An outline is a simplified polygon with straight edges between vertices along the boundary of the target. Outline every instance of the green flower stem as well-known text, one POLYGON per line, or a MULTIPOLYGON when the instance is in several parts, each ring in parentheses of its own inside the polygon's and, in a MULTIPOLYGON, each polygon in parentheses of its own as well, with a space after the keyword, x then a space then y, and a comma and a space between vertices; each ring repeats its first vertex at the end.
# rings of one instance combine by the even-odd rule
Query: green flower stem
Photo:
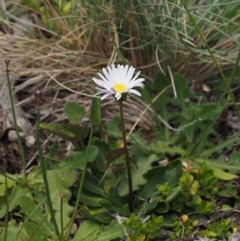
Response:
POLYGON ((25 185, 27 182, 26 165, 26 163, 24 151, 21 139, 19 132, 18 123, 17 125, 17 120, 16 116, 14 103, 12 91, 10 78, 9 77, 9 71, 8 67, 10 62, 9 60, 5 60, 6 66, 6 72, 8 88, 10 100, 11 107, 13 119, 15 129, 17 136, 18 145, 20 149, 20 153, 23 167, 24 179, 25 185))
POLYGON ((122 101, 119 101, 119 107, 121 123, 122 136, 123 140, 124 148, 125 152, 125 156, 128 179, 129 193, 129 208, 132 213, 133 210, 133 198, 132 181, 131 168, 129 154, 127 145, 126 134, 124 119, 123 112, 123 106, 122 101))
MULTIPOLYGON (((7 183, 7 179, 6 175, 4 175, 5 177, 5 186, 6 192, 5 190, 6 204, 6 215, 4 220, 5 226, 4 241, 7 241, 8 227, 8 217, 9 207, 8 188, 7 183)), ((6 174, 6 169, 5 160, 3 160, 4 167, 4 171, 6 174)))
POLYGON ((61 228, 61 241, 65 240, 64 239, 64 234, 63 219, 63 198, 61 195, 60 204, 60 214, 61 228))
POLYGON ((93 131, 93 127, 91 127, 89 139, 86 153, 85 158, 84 166, 81 174, 81 178, 79 187, 77 195, 77 197, 74 209, 71 220, 69 224, 68 232, 67 236, 67 240, 68 240, 70 235, 73 223, 75 218, 77 214, 80 201, 80 199, 82 192, 84 182, 86 173, 88 160, 90 149, 92 139, 93 131))
POLYGON ((235 109, 237 112, 238 116, 240 116, 240 111, 237 105, 236 101, 229 85, 229 83, 226 78, 217 60, 212 52, 210 48, 201 31, 197 25, 193 17, 185 4, 183 0, 180 0, 187 13, 193 24, 195 28, 203 42, 207 49, 214 63, 219 71, 220 74, 223 80, 230 97, 234 105, 235 109))
POLYGON ((40 161, 41 166, 42 170, 42 175, 44 183, 46 195, 47 202, 51 217, 53 225, 54 225, 55 231, 58 237, 60 236, 60 234, 55 217, 55 215, 51 200, 50 192, 47 177, 47 172, 45 164, 45 160, 42 149, 39 134, 40 116, 39 106, 37 106, 37 113, 36 132, 36 139, 37 145, 40 161))

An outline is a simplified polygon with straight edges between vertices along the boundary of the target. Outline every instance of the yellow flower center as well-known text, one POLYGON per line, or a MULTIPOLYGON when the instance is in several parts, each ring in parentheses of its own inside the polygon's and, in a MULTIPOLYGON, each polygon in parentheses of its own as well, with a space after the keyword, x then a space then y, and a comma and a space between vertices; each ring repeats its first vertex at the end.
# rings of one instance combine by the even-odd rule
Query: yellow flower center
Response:
POLYGON ((124 84, 116 84, 113 86, 114 90, 118 93, 121 93, 127 90, 127 86, 124 84))

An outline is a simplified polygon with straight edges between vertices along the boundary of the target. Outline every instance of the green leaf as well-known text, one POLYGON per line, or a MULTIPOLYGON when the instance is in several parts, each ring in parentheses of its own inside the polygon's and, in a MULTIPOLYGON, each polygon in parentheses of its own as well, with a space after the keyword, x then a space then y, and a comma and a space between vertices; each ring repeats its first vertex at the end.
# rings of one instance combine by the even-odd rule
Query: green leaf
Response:
POLYGON ((100 225, 96 222, 91 220, 86 220, 88 221, 85 221, 81 224, 79 229, 74 233, 74 237, 73 241, 80 241, 78 240, 85 241, 92 241, 96 240, 98 233, 100 229, 100 225))
MULTIPOLYGON (((151 165, 154 160, 155 162, 158 158, 158 156, 154 154, 153 154, 146 157, 143 156, 137 157, 137 162, 138 168, 132 169, 132 180, 133 190, 137 190, 141 184, 142 185, 144 184, 148 181, 144 178, 144 174, 145 174, 151 169, 152 169, 151 165)), ((125 175, 121 177, 121 182, 119 186, 119 192, 121 196, 123 196, 127 194, 129 190, 128 191, 128 187, 127 176, 125 172, 125 175)), ((125 171, 126 173, 126 168, 125 171)))
POLYGON ((104 190, 103 183, 99 184, 99 179, 98 179, 94 176, 90 174, 86 173, 85 179, 84 182, 84 188, 90 192, 95 194, 102 195, 103 195, 104 190))
POLYGON ((172 187, 176 186, 180 177, 182 173, 182 165, 180 161, 175 161, 170 163, 165 167, 161 166, 154 168, 150 169, 144 176, 146 180, 146 182, 144 186, 140 188, 136 195, 137 196, 146 199, 155 196, 159 194, 159 192, 157 189, 157 184, 162 184, 166 182, 168 182, 170 187, 172 187))
MULTIPOLYGON (((35 223, 31 222, 29 222, 25 221, 22 225, 23 225, 23 232, 26 233, 26 239, 24 240, 39 241, 46 240, 48 239, 47 235, 45 231, 41 225, 42 224, 36 225, 35 223)), ((19 236, 22 238, 22 235, 19 236)))
POLYGON ((63 177, 59 172, 55 170, 50 170, 52 171, 47 171, 47 175, 49 188, 50 191, 52 204, 55 211, 56 219, 59 227, 60 227, 61 221, 60 216, 61 212, 62 212, 64 217, 63 222, 63 226, 65 227, 68 223, 70 220, 69 216, 72 211, 73 211, 73 207, 68 204, 69 201, 71 197, 71 193, 68 189, 67 183, 63 177), (63 193, 66 197, 62 200, 63 206, 62 211, 61 209, 60 205, 61 201, 61 196, 63 193))
POLYGON ((85 109, 82 107, 81 107, 75 103, 71 102, 67 102, 66 104, 65 102, 64 109, 66 114, 68 118, 72 124, 79 124, 80 122, 83 118, 85 114, 85 109))
POLYGON ((214 175, 217 179, 228 181, 226 180, 231 180, 238 177, 237 175, 225 171, 223 170, 228 170, 232 172, 237 172, 239 169, 239 167, 234 165, 224 164, 219 163, 214 161, 210 161, 206 159, 194 158, 193 161, 195 161, 198 163, 206 163, 207 167, 212 170, 213 170, 214 175))
POLYGON ((27 194, 26 189, 18 193, 18 202, 22 210, 29 220, 31 220, 37 224, 40 225, 43 230, 44 230, 45 234, 51 237, 54 237, 55 235, 54 229, 53 227, 48 221, 46 217, 43 213, 40 207, 40 206, 35 204, 35 200, 33 198, 30 194, 27 194))
POLYGON ((118 137, 122 137, 122 135, 119 129, 120 119, 119 115, 118 117, 117 115, 113 120, 109 121, 106 125, 107 131, 107 133, 113 137, 120 138, 118 137))
POLYGON ((121 239, 125 236, 124 230, 121 224, 119 224, 117 220, 112 220, 112 221, 109 226, 103 226, 98 236, 97 241, 110 241, 116 239, 120 240, 121 239))
POLYGON ((225 155, 221 154, 224 149, 227 150, 231 150, 234 144, 238 142, 239 140, 239 136, 240 132, 238 132, 233 135, 229 135, 227 139, 222 140, 218 140, 218 142, 216 145, 208 147, 208 149, 204 150, 201 154, 197 160, 199 163, 200 159, 202 163, 205 160, 209 168, 218 168, 218 170, 214 169, 214 173, 219 178, 222 180, 230 180, 236 177, 236 175, 231 175, 233 174, 237 174, 239 167, 240 161, 239 152, 233 151, 232 152, 229 156, 229 160, 227 162, 225 155), (219 153, 219 157, 216 159, 211 158, 215 153, 219 153), (228 173, 223 171, 221 172, 220 173, 219 169, 228 171, 228 173))
POLYGON ((101 204, 104 208, 110 212, 113 212, 118 213, 125 216, 129 216, 130 214, 129 207, 127 202, 127 198, 123 197, 125 198, 119 196, 117 188, 113 187, 111 187, 108 194, 108 201, 107 199, 103 199, 101 202, 101 204))
POLYGON ((189 98, 194 95, 194 93, 187 85, 187 80, 181 75, 177 73, 175 73, 173 79, 174 77, 174 82, 177 94, 177 98, 172 99, 174 104, 175 102, 176 104, 181 106, 185 106, 185 99, 188 98, 189 98))
POLYGON ((87 219, 89 219, 102 223, 107 223, 111 221, 113 219, 109 216, 109 212, 108 214, 103 208, 92 208, 90 209, 86 206, 84 206, 81 210, 84 215, 85 215, 87 219))
MULTIPOLYGON (((101 201, 105 198, 102 196, 100 196, 92 193, 84 189, 83 188, 82 194, 80 199, 81 203, 88 205, 88 207, 101 207, 100 202, 101 204, 101 201)), ((76 192, 77 194, 77 190, 78 190, 77 188, 76 192)))
MULTIPOLYGON (((79 152, 78 151, 72 152, 68 155, 63 162, 59 163, 58 168, 59 172, 60 172, 64 175, 68 174, 75 170, 81 170, 83 169, 86 156, 86 151, 88 150, 83 150, 85 151, 79 152)), ((94 146, 90 146, 89 155, 87 160, 89 163, 94 161, 98 154, 98 148, 94 146)))
POLYGON ((58 124, 48 123, 41 123, 40 126, 41 129, 45 130, 62 138, 65 140, 72 141, 72 139, 76 136, 71 132, 69 131, 64 129, 64 127, 58 124))
POLYGON ((101 99, 99 98, 92 98, 91 115, 91 124, 94 125, 100 126, 102 122, 101 115, 101 99))
POLYGON ((84 146, 84 138, 87 132, 88 132, 88 128, 80 125, 78 124, 70 124, 72 123, 63 126, 58 124, 46 123, 41 123, 40 126, 40 128, 57 136, 65 140, 65 141, 69 141, 73 143, 73 144, 77 149, 81 149, 80 148, 78 143, 80 142, 82 149, 84 146))
MULTIPOLYGON (((158 71, 155 76, 154 79, 153 86, 153 90, 159 92, 163 91, 169 84, 170 86, 170 80, 160 71, 158 71)), ((156 103, 158 104, 165 105, 169 100, 169 91, 170 90, 166 91, 160 96, 159 97, 156 103)))
MULTIPOLYGON (((154 209, 154 211, 160 214, 162 214, 167 213, 170 209, 170 204, 168 202, 162 201, 156 206, 158 207, 154 209)), ((154 198, 153 199, 154 201, 154 198)))
POLYGON ((210 167, 213 171, 215 177, 221 180, 229 181, 235 179, 233 178, 238 178, 238 176, 231 173, 226 172, 221 169, 209 166, 209 169, 210 167))

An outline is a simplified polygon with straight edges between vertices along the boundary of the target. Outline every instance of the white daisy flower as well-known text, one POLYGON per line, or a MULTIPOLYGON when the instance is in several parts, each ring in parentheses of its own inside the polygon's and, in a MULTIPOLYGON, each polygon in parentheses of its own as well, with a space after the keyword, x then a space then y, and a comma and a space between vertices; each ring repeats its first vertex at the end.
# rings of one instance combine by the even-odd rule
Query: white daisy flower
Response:
POLYGON ((140 92, 134 89, 136 87, 144 87, 143 83, 142 82, 146 80, 143 78, 136 78, 140 75, 140 71, 133 77, 135 70, 135 68, 129 66, 117 65, 117 68, 113 65, 109 66, 111 67, 103 68, 102 70, 104 75, 98 73, 101 79, 93 78, 92 78, 95 83, 101 87, 102 88, 96 87, 98 91, 98 93, 94 95, 103 94, 101 98, 101 100, 105 99, 106 98, 110 95, 114 95, 114 96, 116 100, 120 100, 121 99, 123 94, 125 93, 129 93, 141 96, 140 92))

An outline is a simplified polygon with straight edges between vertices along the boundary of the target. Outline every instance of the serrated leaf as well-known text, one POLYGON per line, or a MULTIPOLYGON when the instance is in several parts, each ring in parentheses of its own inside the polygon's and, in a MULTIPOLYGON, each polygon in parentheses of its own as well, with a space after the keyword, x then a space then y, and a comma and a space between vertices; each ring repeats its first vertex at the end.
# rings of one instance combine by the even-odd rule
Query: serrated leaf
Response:
MULTIPOLYGON (((88 150, 85 150, 81 152, 75 151, 76 152, 71 152, 65 159, 65 160, 58 165, 58 169, 61 173, 65 175, 75 170, 81 170, 83 169, 86 156, 86 151, 88 150)), ((90 146, 89 155, 87 160, 89 163, 94 161, 98 154, 98 148, 94 146, 90 146)))
POLYGON ((64 139, 65 140, 72 141, 72 139, 76 136, 71 132, 69 131, 64 129, 62 125, 50 123, 41 123, 40 125, 40 129, 46 130, 46 131, 58 136, 64 139))
POLYGON ((73 241, 80 241, 78 240, 85 241, 92 241, 96 240, 98 233, 100 229, 100 225, 96 222, 91 220, 86 220, 88 221, 84 221, 80 226, 78 230, 74 233, 74 237, 73 241))
MULTIPOLYGON (((170 80, 160 71, 158 71, 155 76, 154 78, 153 85, 153 90, 159 92, 163 91, 169 84, 170 86, 170 80)), ((160 96, 159 97, 156 102, 158 104, 165 105, 169 100, 169 91, 170 90, 166 91, 160 96)))
POLYGON ((107 133, 113 137, 120 138, 118 137, 122 137, 122 135, 119 129, 120 119, 120 117, 116 116, 113 120, 109 121, 106 125, 107 131, 107 133))
MULTIPOLYGON (((34 241, 38 241, 47 240, 47 233, 46 235, 45 231, 41 225, 42 224, 36 225, 35 223, 31 222, 25 221, 23 225, 23 231, 26 235, 25 239, 28 240, 34 241)), ((23 239, 23 237, 24 236, 20 235, 21 239, 23 239)))
MULTIPOLYGON (((144 174, 145 174, 152 168, 151 166, 152 162, 157 160, 158 159, 157 155, 153 154, 147 157, 141 156, 142 157, 137 157, 137 160, 138 168, 132 169, 132 180, 133 190, 137 190, 139 187, 139 185, 142 185, 146 183, 148 181, 144 178, 144 174)), ((128 186, 127 175, 125 174, 126 175, 121 177, 121 182, 119 188, 119 194, 122 196, 128 194, 128 186)))
POLYGON ((228 138, 224 140, 220 139, 218 141, 217 145, 210 147, 212 148, 206 149, 201 153, 201 157, 209 157, 214 153, 222 153, 223 149, 231 149, 233 146, 235 142, 239 141, 239 138, 240 132, 238 132, 233 135, 229 135, 228 138))
POLYGON ((94 176, 90 174, 86 173, 85 179, 84 182, 84 188, 90 192, 95 194, 102 195, 103 195, 104 190, 102 182, 101 184, 99 184, 99 180, 94 176))
POLYGON ((86 206, 84 206, 81 210, 84 215, 89 219, 94 220, 101 223, 109 223, 112 219, 109 215, 104 209, 100 208, 92 208, 90 209, 86 206))
POLYGON ((185 102, 184 102, 186 98, 189 98, 194 95, 194 92, 187 86, 187 82, 186 78, 185 78, 181 75, 177 73, 173 75, 174 81, 174 82, 177 93, 177 98, 172 100, 175 102, 179 105, 185 105, 185 102))
POLYGON ((68 118, 72 124, 79 124, 80 122, 83 118, 85 114, 85 110, 84 108, 79 106, 78 104, 71 102, 67 102, 66 104, 65 102, 64 109, 66 114, 68 118))
POLYGON ((102 196, 100 196, 92 193, 84 189, 83 189, 80 200, 81 202, 82 203, 88 205, 88 207, 101 207, 100 202, 101 204, 101 201, 105 198, 102 196))
POLYGON ((109 226, 102 226, 102 230, 100 231, 98 236, 97 241, 109 241, 119 238, 117 239, 122 239, 125 235, 123 227, 121 224, 119 224, 117 220, 112 220, 112 221, 109 226))
POLYGON ((125 198, 119 196, 118 191, 115 187, 111 187, 108 193, 108 199, 103 199, 103 201, 101 201, 101 205, 107 210, 110 212, 114 212, 125 216, 129 216, 130 214, 129 207, 127 202, 127 198, 123 197, 125 198))
POLYGON ((67 189, 69 188, 62 175, 58 171, 54 170, 49 170, 51 171, 47 171, 47 176, 48 180, 49 190, 51 190, 51 200, 53 207, 53 208, 55 210, 56 220, 57 221, 59 228, 61 223, 60 215, 62 211, 64 217, 63 224, 64 228, 67 225, 70 220, 69 215, 73 210, 73 207, 68 204, 68 200, 69 201, 71 197, 71 192, 67 189), (65 197, 62 201, 63 206, 61 211, 61 195, 64 193, 65 197))
POLYGON ((45 232, 45 234, 51 237, 55 237, 55 234, 53 226, 49 223, 46 217, 45 217, 40 209, 40 206, 36 205, 35 202, 35 201, 31 195, 26 192, 27 191, 21 190, 24 192, 19 193, 18 198, 18 202, 21 208, 21 209, 28 218, 28 219, 33 221, 37 224, 42 226, 41 227, 45 232))
POLYGON ((136 195, 142 198, 146 198, 153 197, 159 194, 159 192, 157 189, 157 184, 162 184, 166 182, 168 182, 170 187, 173 187, 177 185, 178 181, 182 174, 182 165, 180 161, 176 161, 169 163, 166 167, 160 166, 155 168, 151 168, 144 176, 146 180, 146 184, 142 187, 139 190, 136 195))

